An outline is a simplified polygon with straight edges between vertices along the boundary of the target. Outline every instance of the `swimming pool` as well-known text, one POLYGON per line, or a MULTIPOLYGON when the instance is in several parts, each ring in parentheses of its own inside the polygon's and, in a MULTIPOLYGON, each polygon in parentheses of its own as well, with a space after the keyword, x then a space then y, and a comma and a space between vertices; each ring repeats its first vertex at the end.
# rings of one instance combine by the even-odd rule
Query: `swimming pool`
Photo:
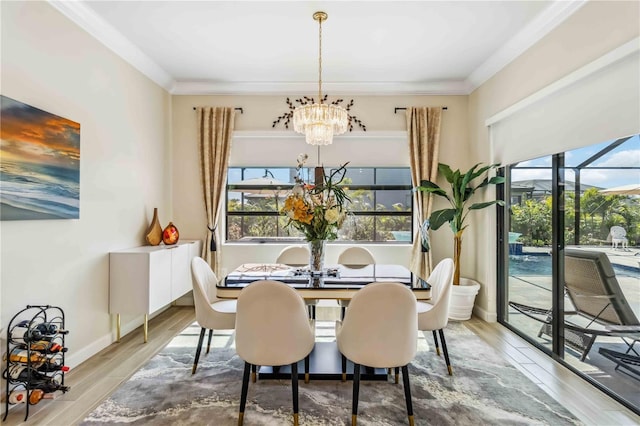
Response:
MULTIPOLYGON (((551 275, 551 256, 546 254, 540 255, 521 255, 509 256, 509 275, 516 276, 544 276, 551 275)), ((617 276, 626 276, 640 279, 640 268, 612 264, 614 270, 617 276)))

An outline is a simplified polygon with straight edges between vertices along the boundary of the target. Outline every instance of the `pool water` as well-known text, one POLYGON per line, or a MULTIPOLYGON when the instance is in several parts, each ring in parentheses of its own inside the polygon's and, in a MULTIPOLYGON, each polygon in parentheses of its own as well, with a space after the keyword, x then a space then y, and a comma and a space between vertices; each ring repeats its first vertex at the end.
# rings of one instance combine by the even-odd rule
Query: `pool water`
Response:
MULTIPOLYGON (((517 256, 509 256, 509 275, 516 276, 550 276, 552 268, 551 265, 551 256, 547 255, 519 255, 517 256)), ((640 278, 640 268, 636 268, 612 264, 614 270, 616 275, 640 278)))

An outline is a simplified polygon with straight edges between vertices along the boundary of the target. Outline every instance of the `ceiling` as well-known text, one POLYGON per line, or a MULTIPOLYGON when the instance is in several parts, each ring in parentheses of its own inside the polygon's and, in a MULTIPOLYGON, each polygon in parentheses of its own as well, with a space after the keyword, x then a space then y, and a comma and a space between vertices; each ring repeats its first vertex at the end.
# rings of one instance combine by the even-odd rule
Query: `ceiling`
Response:
POLYGON ((323 23, 322 54, 323 92, 356 94, 468 94, 554 28, 584 4, 584 0, 490 1, 74 1, 49 0, 51 4, 150 78, 174 94, 249 94, 316 93, 318 83, 318 23, 311 17, 318 9, 328 13, 328 20, 323 23))

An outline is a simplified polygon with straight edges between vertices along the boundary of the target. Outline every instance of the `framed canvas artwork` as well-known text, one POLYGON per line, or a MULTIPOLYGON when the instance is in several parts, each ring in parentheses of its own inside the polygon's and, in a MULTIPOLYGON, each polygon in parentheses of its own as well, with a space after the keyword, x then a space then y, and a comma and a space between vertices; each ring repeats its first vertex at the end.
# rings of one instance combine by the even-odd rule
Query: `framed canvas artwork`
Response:
POLYGON ((7 97, 0 95, 0 220, 79 219, 80 171, 80 124, 70 120, 47 112, 7 97))

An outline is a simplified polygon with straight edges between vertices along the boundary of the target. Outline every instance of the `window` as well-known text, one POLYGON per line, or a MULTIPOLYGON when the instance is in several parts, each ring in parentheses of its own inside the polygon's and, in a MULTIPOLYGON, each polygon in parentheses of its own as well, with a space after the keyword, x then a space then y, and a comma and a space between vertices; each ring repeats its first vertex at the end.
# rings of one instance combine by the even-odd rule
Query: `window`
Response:
MULTIPOLYGON (((347 205, 349 216, 340 231, 339 240, 344 241, 389 242, 410 242, 412 233, 412 188, 409 168, 356 167, 348 169, 343 183, 351 200, 347 205)), ((255 242, 300 240, 303 236, 292 228, 287 227, 288 218, 280 215, 279 211, 294 182, 295 168, 261 167, 230 167, 228 172, 227 187, 226 231, 227 241, 248 241, 255 242)), ((304 168, 302 175, 306 182, 313 182, 314 168, 304 168)))

